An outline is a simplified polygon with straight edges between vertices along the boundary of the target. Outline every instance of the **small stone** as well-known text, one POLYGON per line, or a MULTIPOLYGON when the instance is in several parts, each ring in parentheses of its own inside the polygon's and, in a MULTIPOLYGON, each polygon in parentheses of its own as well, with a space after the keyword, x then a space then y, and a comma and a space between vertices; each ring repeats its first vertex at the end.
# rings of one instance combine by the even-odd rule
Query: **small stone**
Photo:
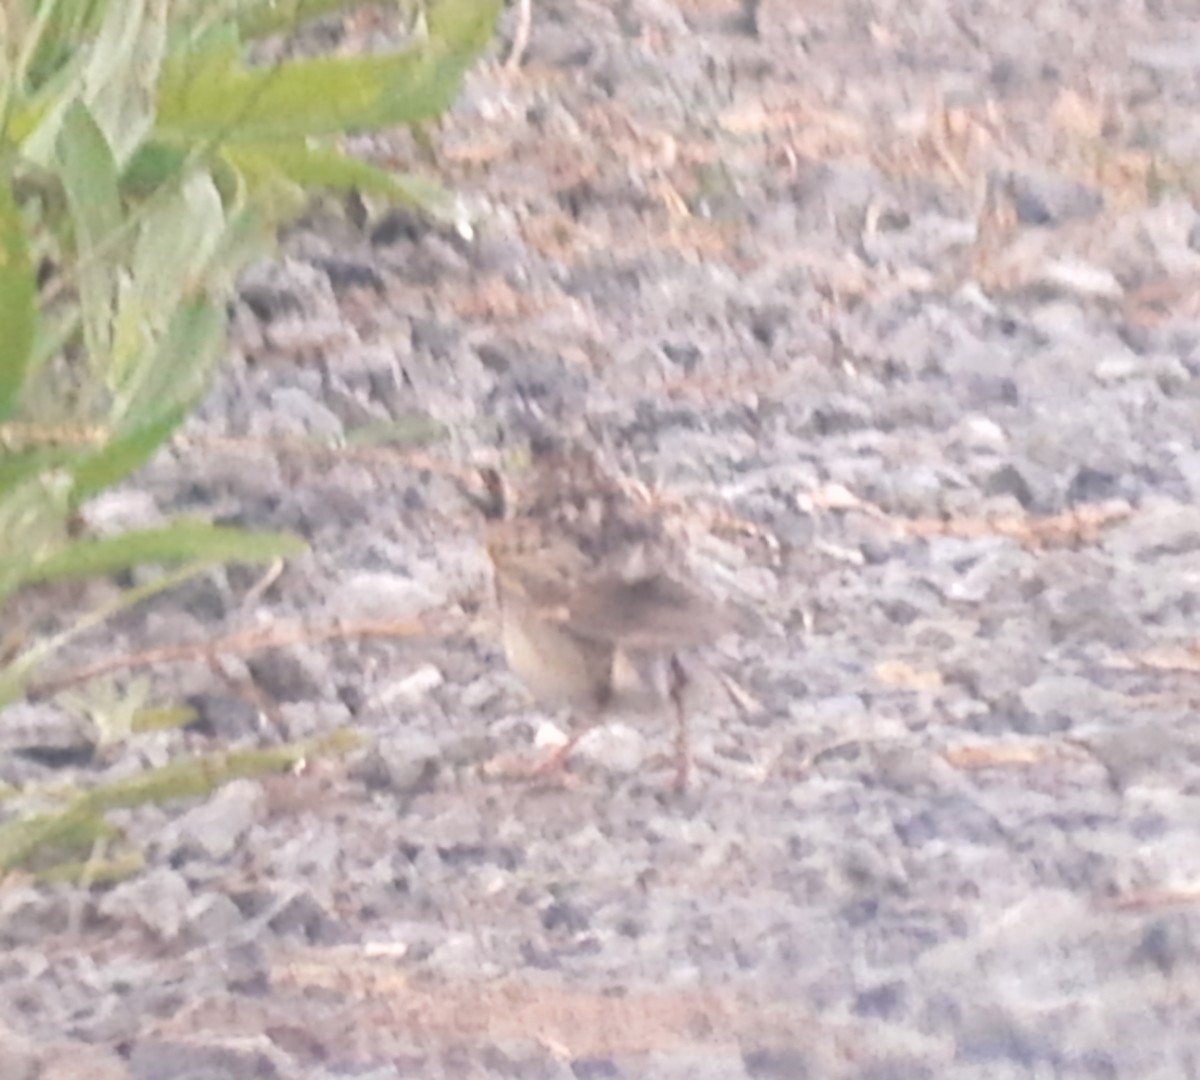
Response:
POLYGON ((476 679, 467 685, 460 694, 460 700, 463 708, 470 713, 477 713, 485 708, 492 702, 504 696, 506 692, 506 684, 492 675, 487 675, 476 679))
POLYGON ((1107 269, 1076 260, 1064 259, 1050 262, 1043 267, 1039 277, 1042 284, 1085 298, 1116 300, 1122 298, 1124 290, 1114 274, 1107 269))
POLYGON ((232 993, 262 995, 269 989, 271 966, 262 947, 257 941, 239 941, 225 949, 221 964, 221 969, 229 989, 232 993))
POLYGON ((44 893, 32 887, 20 887, 15 884, 0 890, 0 947, 7 948, 18 945, 31 945, 65 934, 73 911, 73 902, 64 894, 44 893))
POLYGON ((570 1063, 573 1080, 620 1080, 623 1074, 617 1065, 610 1058, 577 1058, 570 1063))
POLYGON ((858 891, 875 894, 899 891, 909 881, 902 862, 896 855, 883 853, 877 845, 861 841, 846 843, 838 855, 839 868, 849 884, 858 891))
POLYGON ((1193 38, 1185 35, 1182 40, 1158 43, 1142 44, 1131 47, 1129 55, 1135 63, 1161 72, 1172 73, 1200 72, 1200 44, 1193 38))
POLYGON ((1028 687, 1021 690, 1018 698, 1024 714, 1012 716, 1011 726, 1014 731, 1028 735, 1048 735, 1072 730, 1079 723, 1103 710, 1106 697, 1095 685, 1080 677, 1068 675, 1047 675, 1028 687))
POLYGON ((332 287, 335 291, 352 289, 368 289, 381 293, 385 286, 384 280, 376 268, 366 261, 357 259, 327 256, 315 260, 315 264, 325 271, 332 287))
POLYGON ((582 737, 574 749, 575 754, 607 771, 624 775, 632 774, 641 767, 645 759, 645 738, 634 728, 621 722, 614 722, 592 729, 582 737))
POLYGON ((1200 551, 1200 508, 1158 498, 1145 500, 1136 513, 1112 530, 1106 541, 1107 549, 1126 558, 1140 560, 1156 559, 1165 556, 1193 556, 1200 551))
POLYGON ((286 650, 272 650, 250 658, 246 662, 248 671, 257 687, 277 703, 290 703, 322 698, 329 681, 327 674, 328 661, 320 652, 300 646, 295 646, 286 650))
POLYGON ((231 694, 199 693, 186 698, 185 704, 195 711, 195 717, 188 725, 188 730, 228 742, 244 738, 258 730, 260 712, 253 702, 231 694))
POLYGON ((243 926, 245 920, 241 912, 229 897, 219 893, 213 893, 193 899, 186 911, 186 922, 189 936, 200 943, 209 944, 227 941, 243 926))
POLYGON ((458 344, 461 332, 451 324, 432 317, 414 317, 411 322, 411 341, 414 352, 427 354, 438 359, 444 359, 450 356, 458 344))
POLYGON ((345 702, 340 699, 336 701, 309 700, 289 703, 281 706, 278 711, 282 728, 292 739, 324 736, 333 730, 345 727, 351 723, 353 718, 351 711, 345 702))
POLYGON ((303 390, 296 387, 283 387, 271 393, 270 404, 272 412, 264 421, 267 430, 257 434, 280 436, 300 436, 321 439, 339 438, 343 433, 342 422, 332 410, 303 390))
POLYGON ((1155 967, 1165 976, 1171 975, 1182 965, 1189 969, 1194 968, 1197 959, 1200 955, 1200 937, 1197 933, 1195 920, 1183 913, 1177 913, 1156 920, 1146 927, 1139 945, 1135 951, 1135 959, 1155 967))
MULTIPOLYGON (((35 1073, 37 1080, 129 1080, 129 1074, 121 1057, 113 1051, 99 1046, 81 1046, 53 1050, 42 1060, 40 1069, 35 1073)), ((9 1063, 7 1057, 3 1056, 5 1063, 5 1080, 16 1080, 20 1072, 8 1073, 9 1063)))
POLYGON ((438 603, 441 598, 408 575, 383 572, 361 572, 353 575, 341 583, 333 600, 337 612, 351 618, 362 619, 382 618, 400 620, 413 617, 438 603))
POLYGON ((166 867, 159 867, 116 887, 99 901, 98 910, 102 916, 124 923, 135 922, 140 923, 165 942, 176 941, 186 921, 186 910, 192 898, 190 888, 186 880, 180 873, 166 867))
POLYGON ((313 307, 313 297, 332 298, 328 278, 315 267, 294 259, 287 259, 280 262, 263 260, 250 266, 243 274, 238 287, 238 297, 253 314, 256 319, 264 323, 272 323, 287 315, 299 314, 313 307))
POLYGON ((1026 563, 1026 558, 1015 545, 1005 541, 997 541, 994 550, 982 554, 975 562, 946 586, 946 597, 960 603, 980 604, 992 596, 1001 596, 1019 580, 1026 563))
POLYGON ((812 1057, 808 1051, 798 1047, 759 1048, 743 1052, 743 1064, 746 1074, 754 1080, 783 1080, 818 1075, 814 1070, 812 1057))
POLYGON ((351 775, 371 790, 388 791, 397 794, 409 794, 430 789, 436 779, 440 769, 439 761, 436 756, 423 754, 410 754, 402 755, 375 750, 367 753, 363 759, 352 767, 351 775))
POLYGON ((17 785, 28 779, 28 762, 32 761, 47 768, 82 766, 91 761, 95 752, 97 735, 88 722, 80 717, 48 703, 33 704, 17 702, 4 709, 0 729, 0 781, 17 785))
POLYGON ((548 720, 543 720, 538 724, 534 739, 534 745, 538 748, 558 748, 566 745, 569 741, 569 735, 559 726, 548 720))
POLYGON ((1110 473, 1086 465, 1077 470, 1068 487, 1066 494, 1066 501, 1073 506, 1082 503, 1097 503, 1116 498, 1118 494, 1118 478, 1110 473))
POLYGON ((440 669, 431 662, 420 666, 402 678, 380 689, 375 696, 375 703, 380 706, 385 706, 398 703, 414 703, 426 697, 434 690, 443 685, 445 678, 440 669))
POLYGON ((1006 464, 998 469, 989 476, 984 487, 985 492, 990 496, 1008 495, 1014 498, 1026 510, 1031 509, 1035 501, 1035 497, 1032 488, 1021 471, 1011 464, 1006 464))
POLYGON ((120 488, 102 493, 84 504, 79 513, 88 531, 99 536, 110 536, 124 531, 162 525, 164 516, 151 492, 120 488))
POLYGON ((1135 356, 1115 356, 1104 358, 1097 362, 1093 369, 1093 376, 1100 382, 1104 384, 1111 384, 1125 381, 1139 374, 1143 366, 1135 356))
POLYGON ((252 1045, 205 1045, 199 1041, 161 1041, 150 1038, 132 1043, 127 1059, 129 1080, 162 1080, 167 1077, 183 1080, 204 1080, 239 1077, 266 1079, 279 1076, 279 1072, 269 1053, 252 1045))
POLYGON ((1007 447, 1008 437, 999 424, 985 416, 974 414, 963 418, 956 426, 954 433, 955 440, 961 445, 969 449, 978 451, 1001 452, 1007 447))
POLYGON ((1195 756, 1200 746, 1200 739, 1185 726, 1153 721, 1142 721, 1115 728, 1100 728, 1082 735, 1079 740, 1105 769, 1113 787, 1120 791, 1135 783, 1149 783, 1159 776, 1172 785, 1175 767, 1195 756))
POLYGON ((1030 172, 1010 176, 1007 185, 1019 222, 1024 225, 1041 226, 1056 226, 1071 220, 1085 220, 1093 218, 1104 208, 1103 196, 1095 189, 1070 179, 1052 174, 1030 172))
POLYGON ((249 829, 260 820, 265 811, 266 799, 260 784, 248 779, 237 779, 224 786, 204 802, 186 813, 171 826, 169 831, 173 839, 170 848, 176 853, 201 854, 209 859, 220 860, 230 856, 249 829))
POLYGON ((311 945, 332 945, 344 943, 345 933, 341 926, 328 914, 323 906, 308 891, 300 891, 269 921, 271 930, 282 937, 297 939, 311 945))

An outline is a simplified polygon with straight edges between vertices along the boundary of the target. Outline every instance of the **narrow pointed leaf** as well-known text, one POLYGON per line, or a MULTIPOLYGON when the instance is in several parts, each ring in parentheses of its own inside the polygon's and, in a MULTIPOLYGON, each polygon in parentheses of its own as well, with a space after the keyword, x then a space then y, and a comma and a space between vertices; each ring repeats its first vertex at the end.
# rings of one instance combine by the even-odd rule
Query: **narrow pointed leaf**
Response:
POLYGON ((80 291, 85 337, 92 362, 103 370, 107 358, 116 282, 111 269, 115 258, 114 244, 122 221, 116 169, 108 143, 86 106, 77 100, 67 109, 58 138, 57 151, 59 164, 74 227, 80 291))
POLYGON ((36 284, 23 222, 7 183, 0 183, 0 329, 0 422, 13 415, 30 364, 37 327, 36 284))
POLYGON ((144 425, 132 428, 109 440, 104 447, 77 465, 73 471, 72 503, 77 506, 94 495, 125 478, 146 462, 183 420, 187 412, 186 405, 180 404, 164 411, 144 425))
POLYGON ((466 59, 468 63, 486 47, 493 33, 502 4, 501 0, 432 0, 427 10, 427 24, 430 38, 466 59))
POLYGON ((427 50, 414 48, 389 55, 362 57, 326 57, 288 62, 273 68, 228 70, 220 81, 202 82, 190 64, 178 62, 166 68, 160 87, 158 133, 168 140, 214 139, 225 143, 264 142, 369 130, 433 119, 447 108, 457 92, 462 66, 454 57, 439 58, 427 50))
POLYGON ((168 0, 123 0, 105 5, 105 16, 83 73, 85 97, 99 126, 104 132, 117 160, 124 163, 142 143, 154 124, 154 94, 167 40, 168 0))
POLYGON ((306 550, 300 539, 281 534, 262 534, 199 522, 181 521, 161 528, 133 531, 102 539, 79 540, 27 571, 27 583, 56 581, 116 573, 142 564, 199 561, 216 563, 235 562, 258 563, 291 556, 306 550))
POLYGON ((336 150, 311 146, 298 141, 286 144, 240 145, 227 147, 222 155, 235 169, 250 176, 261 175, 268 167, 304 189, 349 190, 376 195, 425 210, 442 220, 457 221, 455 200, 443 186, 431 180, 408 173, 394 173, 336 150))
POLYGON ((164 413, 172 414, 195 404, 207 387, 210 375, 223 352, 226 325, 224 309, 205 297, 196 297, 177 309, 155 351, 145 356, 140 365, 120 389, 120 396, 114 407, 121 425, 137 429, 156 425, 164 413))

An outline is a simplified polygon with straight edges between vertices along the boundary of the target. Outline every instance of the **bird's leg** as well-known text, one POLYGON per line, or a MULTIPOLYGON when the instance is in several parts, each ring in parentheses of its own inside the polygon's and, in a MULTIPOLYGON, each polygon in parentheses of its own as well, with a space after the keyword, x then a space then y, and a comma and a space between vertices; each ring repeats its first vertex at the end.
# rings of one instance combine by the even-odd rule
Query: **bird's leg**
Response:
POLYGON ((690 773, 691 761, 690 738, 684 699, 686 688, 690 680, 681 662, 676 654, 672 654, 669 663, 668 676, 669 680, 668 689, 669 698, 675 710, 677 727, 675 740, 676 762, 676 773, 673 784, 674 791, 681 792, 687 788, 690 773))

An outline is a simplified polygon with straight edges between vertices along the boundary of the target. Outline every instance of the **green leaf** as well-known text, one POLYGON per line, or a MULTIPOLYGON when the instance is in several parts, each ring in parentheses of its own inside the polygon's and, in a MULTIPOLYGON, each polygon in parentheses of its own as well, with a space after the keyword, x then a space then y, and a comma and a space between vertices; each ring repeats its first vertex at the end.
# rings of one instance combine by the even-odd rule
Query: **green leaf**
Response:
POLYGON ((121 778, 83 797, 80 802, 90 810, 105 810, 130 807, 151 803, 159 804, 176 799, 206 795, 234 779, 284 771, 311 757, 326 755, 343 755, 357 748, 362 740, 352 731, 341 729, 317 739, 265 748, 252 748, 187 758, 121 778))
POLYGON ((159 91, 158 134, 169 141, 271 142, 321 135, 330 136, 428 120, 442 113, 454 98, 463 66, 454 56, 439 57, 423 46, 387 55, 363 57, 327 57, 292 61, 264 70, 229 69, 218 79, 202 80, 191 64, 177 60, 165 67, 159 91))
POLYGON ((225 174, 232 175, 238 188, 245 192, 246 198, 259 209, 265 220, 277 226, 293 219, 309 202, 310 194, 286 172, 276 160, 271 147, 262 148, 225 146, 218 160, 225 174))
POLYGON ((223 150, 222 158, 249 179, 271 173, 285 178, 304 190, 320 189, 350 191, 377 195, 422 209, 443 220, 457 221, 457 202, 444 187, 434 181, 409 174, 396 174, 333 149, 310 146, 300 141, 286 144, 230 145, 223 150))
POLYGON ((88 62, 83 74, 84 97, 119 162, 126 162, 152 129, 154 122, 154 93, 167 42, 168 0, 122 0, 107 4, 103 22, 89 52, 88 62))
POLYGON ((11 821, 0 827, 0 874, 19 866, 27 865, 34 856, 40 854, 44 857, 69 852, 85 851, 99 840, 113 838, 120 833, 82 799, 70 808, 60 813, 49 813, 11 821))
POLYGON ((205 279, 205 271, 220 242, 225 223, 222 200, 211 177, 207 173, 197 172, 187 178, 177 191, 156 202, 154 209, 140 222, 132 264, 133 285, 138 294, 139 306, 154 329, 162 332, 176 312, 184 295, 205 279))
POLYGON ((441 43, 469 63, 486 47, 494 32, 497 19, 502 6, 501 0, 432 0, 427 9, 427 25, 431 40, 441 43))
POLYGON ((60 310, 48 311, 43 307, 42 312, 43 319, 35 339, 29 374, 31 378, 45 368, 55 357, 60 356, 79 335, 82 315, 78 305, 63 306, 60 310))
MULTIPOLYGON (((0 876, 12 868, 52 864, 69 853, 84 851, 101 841, 113 839, 122 835, 104 816, 109 811, 146 805, 162 805, 182 799, 204 797, 236 778, 264 776, 290 769, 308 758, 348 754, 362 744, 356 733, 341 729, 319 739, 262 749, 255 748, 186 758, 124 776, 91 791, 76 795, 60 810, 0 824, 0 876)), ((86 881, 90 876, 91 863, 76 867, 86 881)))
POLYGON ((52 81, 65 65, 78 58, 82 59, 80 46, 84 43, 85 38, 94 34, 106 7, 105 0, 55 0, 55 2, 38 4, 36 21, 28 26, 24 32, 32 36, 22 42, 22 49, 28 61, 26 69, 19 73, 29 87, 43 87, 47 81, 52 81))
MULTIPOLYGON (((5 127, 6 135, 20 148, 23 158, 42 167, 50 167, 54 160, 57 140, 65 112, 82 92, 82 73, 86 51, 71 44, 60 50, 57 45, 52 47, 42 71, 30 80, 28 95, 17 97, 11 104, 5 127)), ((32 64, 38 67, 39 61, 34 57, 32 64)))
POLYGON ((210 293, 225 300, 232 294, 241 271, 253 261, 274 252, 278 234, 273 224, 266 219, 264 210, 247 198, 242 205, 227 210, 227 221, 220 248, 215 257, 209 273, 210 293))
POLYGON ((115 164, 105 137, 86 106, 76 100, 66 111, 58 137, 57 150, 62 179, 74 227, 85 340, 93 363, 103 372, 107 364, 115 287, 112 265, 115 260, 115 240, 122 223, 115 164))
POLYGON ((150 141, 143 144, 131 158, 121 178, 122 189, 131 199, 146 199, 170 182, 177 180, 183 173, 188 157, 186 150, 179 146, 150 141))
POLYGON ((7 183, 0 183, 0 329, 0 422, 14 415, 19 396, 29 369, 38 322, 36 303, 36 282, 22 219, 7 183))
POLYGON ((129 274, 123 272, 118 279, 115 316, 113 320, 111 360, 108 384, 118 395, 123 384, 127 384, 136 374, 154 345, 153 328, 147 314, 143 294, 129 274))
POLYGON ((53 555, 40 561, 25 574, 26 583, 56 582, 76 578, 111 574, 149 563, 173 563, 197 560, 214 563, 236 562, 259 563, 292 556, 305 550, 305 544, 297 538, 280 534, 262 534, 199 522, 181 521, 161 528, 138 530, 100 539, 77 540, 53 555))
MULTIPOLYGON (((78 457, 78 449, 73 447, 45 446, 15 448, 0 441, 0 514, 4 513, 5 501, 11 492, 32 477, 50 470, 78 457)), ((0 533, 1 541, 4 533, 0 533)))
POLYGON ((182 422, 187 413, 187 404, 177 404, 143 426, 132 428, 111 439, 97 452, 86 458, 74 467, 71 505, 78 506, 91 497, 123 479, 145 463, 182 422))
POLYGON ((41 560, 53 556, 66 541, 69 510, 70 479, 65 470, 43 469, 29 474, 7 487, 0 496, 0 602, 25 583, 31 568, 41 560))
POLYGON ((138 710, 133 717, 132 732, 139 733, 177 729, 194 722, 197 718, 197 710, 190 706, 165 706, 154 708, 146 708, 138 710))
POLYGON ((224 308, 205 297, 197 297, 179 306, 155 351, 144 354, 138 367, 120 388, 113 410, 119 424, 137 429, 155 426, 165 412, 172 415, 195 404, 207 387, 210 375, 223 353, 226 324, 224 308))

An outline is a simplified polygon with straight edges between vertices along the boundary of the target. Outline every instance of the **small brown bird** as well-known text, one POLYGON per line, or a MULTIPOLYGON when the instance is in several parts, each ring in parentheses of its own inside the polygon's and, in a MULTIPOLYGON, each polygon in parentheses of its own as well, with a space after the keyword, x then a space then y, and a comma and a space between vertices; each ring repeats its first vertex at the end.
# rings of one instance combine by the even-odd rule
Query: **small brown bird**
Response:
POLYGON ((503 478, 493 468, 480 471, 486 494, 477 501, 487 520, 486 546, 493 565, 506 661, 536 699, 548 706, 566 706, 589 723, 540 766, 539 772, 562 766, 578 739, 611 707, 671 701, 677 718, 675 788, 685 788, 691 764, 683 695, 688 680, 678 652, 712 642, 738 625, 733 613, 704 590, 688 574, 683 554, 648 500, 636 498, 632 487, 604 469, 596 456, 577 443, 539 434, 531 440, 529 465, 513 477, 503 478))

